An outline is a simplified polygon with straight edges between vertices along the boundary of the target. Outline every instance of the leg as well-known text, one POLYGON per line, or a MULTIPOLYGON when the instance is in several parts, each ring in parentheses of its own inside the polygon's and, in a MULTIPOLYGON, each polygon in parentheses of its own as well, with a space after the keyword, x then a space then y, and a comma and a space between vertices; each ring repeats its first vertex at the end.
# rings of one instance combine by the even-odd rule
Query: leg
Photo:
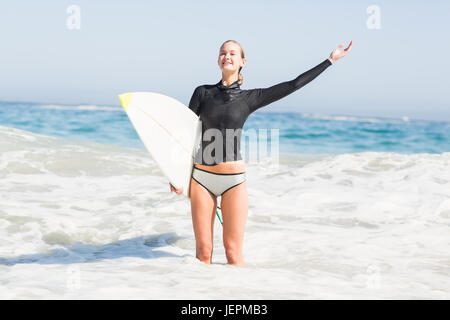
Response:
POLYGON ((238 266, 245 267, 243 256, 243 245, 245 225, 248 214, 248 195, 245 181, 222 194, 221 207, 223 222, 223 240, 227 258, 229 264, 238 266))
POLYGON ((213 247, 213 231, 216 207, 217 205, 217 198, 214 196, 191 177, 190 188, 190 195, 192 218, 194 231, 196 242, 196 257, 201 261, 208 264, 211 263, 213 247))

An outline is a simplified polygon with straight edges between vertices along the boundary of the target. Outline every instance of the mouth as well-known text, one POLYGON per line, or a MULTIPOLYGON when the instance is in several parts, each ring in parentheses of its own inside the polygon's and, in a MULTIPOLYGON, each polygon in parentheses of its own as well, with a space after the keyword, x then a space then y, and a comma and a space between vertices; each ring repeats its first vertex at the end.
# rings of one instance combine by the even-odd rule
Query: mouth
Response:
POLYGON ((223 64, 223 66, 232 65, 232 63, 228 61, 225 61, 223 64))

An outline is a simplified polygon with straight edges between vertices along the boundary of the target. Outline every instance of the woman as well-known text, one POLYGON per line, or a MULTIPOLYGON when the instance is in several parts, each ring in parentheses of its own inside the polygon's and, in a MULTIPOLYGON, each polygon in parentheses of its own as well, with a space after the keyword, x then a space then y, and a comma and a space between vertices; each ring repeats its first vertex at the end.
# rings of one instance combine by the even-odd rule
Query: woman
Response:
MULTIPOLYGON (((290 81, 283 82, 268 88, 261 89, 241 90, 240 86, 244 79, 240 72, 247 62, 242 47, 237 41, 229 40, 222 44, 219 51, 218 64, 222 74, 222 78, 216 85, 204 85, 196 88, 189 103, 189 108, 199 116, 202 121, 202 148, 196 153, 190 187, 190 196, 194 232, 196 241, 196 257, 201 261, 207 264, 211 263, 213 249, 213 228, 217 203, 217 197, 221 195, 221 207, 223 222, 223 242, 229 264, 244 267, 243 250, 243 244, 245 225, 248 212, 248 197, 245 179, 245 166, 240 153, 240 140, 242 128, 248 116, 256 110, 282 98, 304 86, 311 81, 337 60, 345 56, 351 49, 353 42, 343 51, 343 43, 330 54, 329 58, 310 70, 290 81)), ((170 189, 178 194, 182 193, 182 188, 176 189, 170 184, 170 189)))

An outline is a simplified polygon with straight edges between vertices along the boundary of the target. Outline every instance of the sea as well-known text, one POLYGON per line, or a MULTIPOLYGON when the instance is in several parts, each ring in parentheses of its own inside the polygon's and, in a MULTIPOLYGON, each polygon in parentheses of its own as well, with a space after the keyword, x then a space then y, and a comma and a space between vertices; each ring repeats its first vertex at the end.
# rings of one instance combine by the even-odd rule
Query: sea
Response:
POLYGON ((256 112, 249 117, 243 132, 276 132, 276 163, 263 157, 246 162, 249 207, 244 243, 245 269, 227 265, 222 239, 222 227, 217 218, 214 227, 214 249, 212 265, 201 263, 196 257, 189 199, 170 192, 168 183, 142 143, 121 106, 43 104, 23 102, 0 102, 0 299, 450 299, 450 122, 414 119, 292 113, 256 112))

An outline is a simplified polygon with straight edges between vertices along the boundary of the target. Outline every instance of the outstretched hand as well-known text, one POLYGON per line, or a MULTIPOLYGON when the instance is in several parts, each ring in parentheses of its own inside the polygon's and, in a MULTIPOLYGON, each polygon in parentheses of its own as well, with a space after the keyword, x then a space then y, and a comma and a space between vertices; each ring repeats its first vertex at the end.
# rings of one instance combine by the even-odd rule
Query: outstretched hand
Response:
POLYGON ((342 49, 344 46, 344 44, 340 44, 339 47, 334 50, 330 55, 329 60, 333 63, 339 59, 344 57, 350 51, 353 44, 353 41, 351 41, 349 45, 346 49, 342 50, 342 49))

